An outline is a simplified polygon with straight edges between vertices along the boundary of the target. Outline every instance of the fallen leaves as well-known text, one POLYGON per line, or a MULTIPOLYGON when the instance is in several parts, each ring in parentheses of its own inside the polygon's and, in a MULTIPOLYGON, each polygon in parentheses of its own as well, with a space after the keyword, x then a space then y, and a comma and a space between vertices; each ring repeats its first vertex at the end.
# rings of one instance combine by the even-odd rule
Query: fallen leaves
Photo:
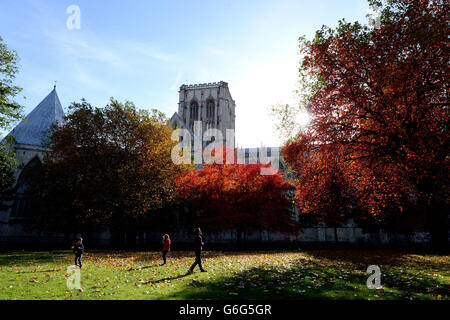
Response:
POLYGON ((206 299, 239 297, 244 299, 256 297, 275 299, 282 298, 308 298, 315 297, 329 299, 353 298, 360 299, 430 299, 445 300, 449 299, 446 289, 450 283, 450 257, 409 254, 397 254, 387 251, 364 251, 360 250, 338 251, 318 250, 307 252, 204 252, 204 265, 209 271, 205 274, 199 272, 186 276, 186 271, 195 258, 191 252, 172 252, 167 265, 161 269, 158 265, 161 258, 159 252, 142 252, 90 253, 86 258, 81 277, 82 286, 89 290, 66 291, 66 282, 64 278, 67 266, 72 262, 72 256, 68 255, 61 261, 36 264, 31 259, 26 265, 2 267, 0 271, 0 298, 19 298, 86 299, 101 299, 114 296, 115 299, 138 299, 191 298, 206 299), (382 281, 383 289, 369 291, 365 285, 367 276, 365 272, 368 263, 378 263, 382 270, 382 281), (54 269, 60 270, 56 277, 54 273, 45 275, 44 271, 54 269), (2 285, 2 275, 8 281, 2 285), (23 294, 21 288, 28 288, 23 294), (109 263, 107 259, 112 259, 114 263, 109 263))

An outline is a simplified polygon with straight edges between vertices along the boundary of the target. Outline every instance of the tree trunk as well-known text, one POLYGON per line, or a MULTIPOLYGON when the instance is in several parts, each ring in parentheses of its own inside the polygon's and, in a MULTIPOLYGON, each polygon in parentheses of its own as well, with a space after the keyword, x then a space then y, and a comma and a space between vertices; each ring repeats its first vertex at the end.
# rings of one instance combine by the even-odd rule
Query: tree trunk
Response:
POLYGON ((334 233, 335 239, 335 243, 338 244, 339 242, 337 230, 337 227, 334 227, 334 233))
POLYGON ((136 247, 136 243, 137 233, 136 231, 130 231, 126 232, 126 243, 127 247, 131 248, 135 248, 136 247))
POLYGON ((112 232, 112 242, 114 247, 117 248, 121 248, 124 246, 125 234, 122 230, 115 230, 113 231, 112 232))
POLYGON ((63 245, 65 246, 69 246, 69 247, 71 246, 73 241, 73 237, 71 232, 64 232, 64 238, 63 242, 64 241, 63 245))
POLYGON ((431 214, 430 229, 431 241, 433 249, 442 250, 448 250, 448 213, 442 208, 438 206, 434 206, 430 209, 432 210, 431 214))
POLYGON ((236 232, 237 240, 237 245, 238 247, 241 246, 242 242, 242 231, 240 231, 239 228, 236 232))
MULTIPOLYGON (((438 184, 432 180, 424 180, 419 185, 418 189, 423 195, 419 205, 425 212, 425 217, 427 217, 427 225, 428 223, 431 239, 431 243, 433 248, 440 251, 444 250, 448 250, 448 223, 449 217, 448 208, 448 202, 445 191, 445 183, 438 184)), ((436 172, 436 176, 441 173, 440 168, 436 168, 432 171, 436 172)))

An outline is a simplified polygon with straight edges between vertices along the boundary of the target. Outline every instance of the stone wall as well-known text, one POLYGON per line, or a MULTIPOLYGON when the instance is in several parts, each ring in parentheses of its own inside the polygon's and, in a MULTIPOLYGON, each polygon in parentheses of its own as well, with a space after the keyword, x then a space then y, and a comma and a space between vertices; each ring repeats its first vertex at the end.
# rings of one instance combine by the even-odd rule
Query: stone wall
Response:
MULTIPOLYGON (((337 228, 338 240, 339 244, 382 245, 427 245, 430 241, 430 236, 428 232, 418 232, 409 235, 403 234, 391 234, 383 232, 371 233, 364 233, 361 228, 355 227, 343 227, 337 228)), ((296 236, 264 232, 259 232, 251 234, 244 234, 244 240, 248 243, 292 243, 313 245, 314 244, 336 244, 335 233, 334 228, 326 227, 309 227, 302 229, 296 236)), ((61 245, 64 244, 64 235, 60 233, 39 232, 29 232, 25 231, 22 225, 17 223, 0 223, 0 244, 30 244, 35 243, 61 245)), ((237 240, 236 232, 222 232, 224 233, 212 234, 205 233, 204 238, 207 243, 220 245, 235 244, 237 240)), ((142 232, 136 236, 136 245, 157 245, 161 243, 163 232, 142 232)), ((112 238, 110 232, 100 232, 87 235, 82 235, 89 241, 92 246, 108 246, 112 244, 112 238)), ((186 244, 192 242, 192 234, 186 231, 170 232, 170 237, 174 243, 186 244)))
MULTIPOLYGON (((364 233, 361 228, 354 227, 337 228, 339 244, 383 245, 427 245, 430 241, 429 233, 425 232, 418 232, 408 235, 391 234, 383 232, 371 233, 364 233)), ((310 227, 302 229, 296 236, 290 236, 281 234, 264 232, 249 234, 245 234, 244 239, 246 243, 281 243, 314 244, 336 244, 334 228, 324 227, 310 227)), ((204 240, 210 244, 234 244, 237 240, 236 233, 232 232, 226 232, 217 234, 204 233, 204 240)), ((181 243, 188 243, 192 241, 192 234, 185 232, 170 233, 171 241, 181 243)), ((160 243, 163 233, 151 232, 145 234, 146 243, 160 243)))
MULTIPOLYGON (((14 151, 16 155, 17 163, 17 168, 14 173, 15 184, 17 184, 21 173, 23 168, 31 161, 37 156, 41 162, 46 152, 46 150, 41 147, 37 146, 33 146, 18 144, 14 145, 14 151)), ((9 209, 4 210, 0 210, 0 237, 4 237, 8 234, 13 234, 11 230, 17 230, 17 228, 12 226, 9 229, 2 225, 12 222, 13 218, 11 216, 13 200, 9 201, 5 201, 4 205, 9 209)))

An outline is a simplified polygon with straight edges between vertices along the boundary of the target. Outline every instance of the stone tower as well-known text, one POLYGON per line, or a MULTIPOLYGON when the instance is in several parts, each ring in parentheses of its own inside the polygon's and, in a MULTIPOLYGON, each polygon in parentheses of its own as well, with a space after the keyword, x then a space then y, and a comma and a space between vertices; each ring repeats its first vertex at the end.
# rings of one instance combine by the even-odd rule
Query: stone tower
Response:
POLYGON ((200 84, 184 85, 180 86, 179 95, 178 111, 173 115, 170 121, 172 127, 187 128, 192 134, 194 131, 194 121, 201 121, 202 130, 203 134, 206 130, 214 128, 220 130, 224 140, 226 136, 226 129, 235 129, 235 102, 232 97, 228 87, 228 83, 222 81, 220 82, 200 84))

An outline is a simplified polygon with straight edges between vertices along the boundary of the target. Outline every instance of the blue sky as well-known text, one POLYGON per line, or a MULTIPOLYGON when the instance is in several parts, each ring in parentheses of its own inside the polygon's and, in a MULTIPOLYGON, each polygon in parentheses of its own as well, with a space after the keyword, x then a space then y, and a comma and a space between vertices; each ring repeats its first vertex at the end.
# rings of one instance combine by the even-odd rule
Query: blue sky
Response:
POLYGON ((177 1, 111 0, 68 1, 60 0, 2 0, 0 6, 0 34, 9 47, 16 50, 20 57, 20 70, 15 83, 24 88, 18 101, 24 105, 27 114, 51 91, 56 79, 58 95, 65 110, 74 101, 85 98, 95 106, 105 106, 111 96, 121 101, 130 100, 143 109, 157 108, 170 117, 177 109, 179 85, 184 84, 227 81, 236 104, 236 139, 239 146, 252 147, 261 145, 272 146, 281 144, 267 111, 274 103, 294 101, 293 92, 296 88, 298 63, 298 37, 304 35, 310 39, 323 24, 335 27, 339 19, 365 21, 369 6, 365 0, 270 1, 266 0, 177 1), (81 29, 70 30, 65 26, 69 15, 66 10, 72 4, 81 8, 81 29))

